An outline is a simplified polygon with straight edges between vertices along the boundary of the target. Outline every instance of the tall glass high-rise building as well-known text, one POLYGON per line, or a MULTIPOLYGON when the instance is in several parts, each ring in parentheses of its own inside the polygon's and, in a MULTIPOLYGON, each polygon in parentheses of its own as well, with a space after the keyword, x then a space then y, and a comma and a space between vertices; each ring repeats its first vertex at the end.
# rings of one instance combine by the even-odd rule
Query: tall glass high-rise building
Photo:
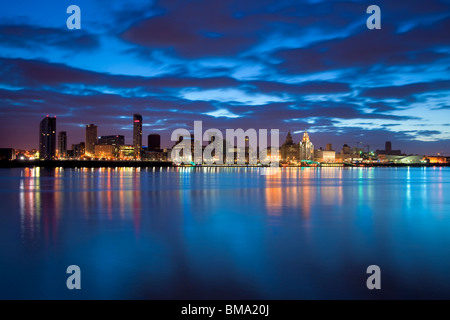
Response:
POLYGON ((133 117, 133 135, 134 157, 136 159, 140 159, 141 157, 142 141, 142 116, 139 114, 134 114, 133 117))
POLYGON ((55 159, 56 151, 56 117, 51 118, 47 115, 40 123, 39 151, 39 156, 41 160, 51 160, 55 159))
POLYGON ((67 158, 67 136, 65 131, 61 131, 58 135, 58 154, 59 158, 67 158))
POLYGON ((95 155, 95 146, 98 142, 98 138, 97 133, 98 127, 93 124, 91 124, 86 126, 86 131, 85 152, 87 156, 91 156, 95 155))

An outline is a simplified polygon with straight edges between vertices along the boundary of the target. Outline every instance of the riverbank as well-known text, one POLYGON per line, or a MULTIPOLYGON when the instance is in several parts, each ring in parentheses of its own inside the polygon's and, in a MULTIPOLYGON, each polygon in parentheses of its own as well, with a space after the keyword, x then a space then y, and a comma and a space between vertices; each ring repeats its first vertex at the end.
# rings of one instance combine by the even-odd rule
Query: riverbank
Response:
POLYGON ((153 161, 107 161, 93 160, 89 161, 71 160, 57 160, 51 161, 29 160, 14 160, 12 161, 0 161, 0 168, 10 168, 31 167, 35 167, 54 168, 58 167, 69 168, 89 168, 112 167, 171 167, 173 162, 153 161))
MULTIPOLYGON (((0 168, 10 168, 33 167, 56 168, 56 167, 69 168, 90 168, 113 167, 170 167, 174 165, 169 161, 114 161, 88 160, 84 161, 76 160, 57 160, 51 161, 29 160, 14 160, 12 161, 0 161, 0 168)), ((327 167, 446 167, 450 166, 450 163, 433 163, 429 164, 425 163, 414 164, 394 163, 366 163, 362 164, 340 163, 324 164, 319 165, 308 165, 304 166, 292 165, 284 165, 281 167, 287 167, 291 168, 296 167, 314 167, 318 168, 327 167)), ((262 166, 248 165, 236 165, 232 166, 226 165, 200 165, 199 167, 236 167, 240 168, 245 167, 260 167, 262 166)), ((188 165, 187 167, 196 167, 188 165)))

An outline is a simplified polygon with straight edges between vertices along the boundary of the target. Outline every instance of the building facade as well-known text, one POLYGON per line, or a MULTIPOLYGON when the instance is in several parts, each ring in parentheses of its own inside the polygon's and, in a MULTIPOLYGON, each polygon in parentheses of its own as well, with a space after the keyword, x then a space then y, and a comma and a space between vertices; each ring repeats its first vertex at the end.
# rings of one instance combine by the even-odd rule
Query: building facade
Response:
POLYGON ((85 154, 88 156, 94 156, 95 154, 95 146, 98 142, 98 135, 97 137, 98 127, 93 124, 91 124, 86 126, 85 145, 85 154))
POLYGON ((314 161, 322 163, 334 163, 336 160, 336 152, 332 150, 324 150, 321 148, 314 151, 314 161))
POLYGON ((114 160, 116 156, 116 147, 112 145, 96 145, 95 148, 95 158, 105 160, 114 160))
POLYGON ((58 157, 61 158, 67 158, 67 135, 65 131, 61 131, 58 135, 58 157))
POLYGON ((16 153, 15 149, 11 148, 0 148, 0 160, 15 160, 16 158, 16 153))
POLYGON ((281 161, 285 162, 294 163, 298 162, 299 161, 300 153, 299 144, 295 144, 293 141, 292 134, 291 136, 290 130, 287 135, 286 139, 282 146, 280 148, 281 161))
POLYGON ((130 160, 135 158, 135 151, 134 146, 130 145, 122 145, 120 146, 119 147, 119 159, 122 160, 130 160))
POLYGON ((133 117, 133 137, 134 157, 136 159, 140 159, 141 157, 142 143, 142 125, 143 119, 141 115, 139 114, 134 114, 133 117))
POLYGON ((314 146, 312 142, 310 140, 309 135, 305 129, 302 140, 299 145, 300 150, 299 154, 300 161, 313 161, 314 159, 314 146))
POLYGON ((56 155, 56 117, 52 117, 46 116, 40 123, 39 156, 41 160, 54 160, 56 155))
POLYGON ((98 139, 98 145, 110 145, 114 146, 125 145, 125 137, 122 135, 111 135, 109 136, 100 136, 98 139))
POLYGON ((84 157, 85 153, 85 143, 83 142, 78 143, 80 144, 76 144, 72 145, 72 152, 71 152, 73 159, 80 159, 84 157))
POLYGON ((100 136, 98 139, 98 143, 95 148, 95 158, 101 158, 112 159, 119 158, 120 154, 119 153, 120 146, 125 145, 125 137, 122 135, 111 135, 109 136, 100 136), (106 148, 96 148, 99 146, 106 146, 106 148), (111 155, 111 150, 113 150, 111 155))
POLYGON ((401 156, 402 154, 401 150, 392 150, 392 145, 391 141, 386 141, 385 144, 385 149, 383 150, 376 150, 376 154, 379 155, 392 155, 401 156))

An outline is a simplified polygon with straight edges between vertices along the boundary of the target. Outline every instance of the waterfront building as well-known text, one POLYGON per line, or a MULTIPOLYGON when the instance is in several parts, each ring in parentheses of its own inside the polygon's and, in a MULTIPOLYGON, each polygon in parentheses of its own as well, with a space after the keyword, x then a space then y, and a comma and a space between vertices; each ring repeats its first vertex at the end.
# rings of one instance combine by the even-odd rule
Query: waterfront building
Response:
POLYGON ((140 159, 141 157, 142 141, 142 125, 143 119, 141 115, 139 114, 134 114, 133 117, 133 137, 134 157, 136 159, 140 159))
POLYGON ((423 155, 412 155, 408 156, 402 155, 388 155, 382 154, 378 156, 379 161, 383 163, 388 163, 409 164, 416 164, 425 163, 426 161, 423 155))
POLYGON ((61 131, 58 135, 58 157, 61 158, 67 158, 67 135, 65 131, 61 131))
MULTIPOLYGON (((107 146, 112 146, 114 151, 113 150, 113 154, 112 158, 118 158, 119 156, 119 147, 125 145, 125 137, 122 135, 112 135, 108 136, 100 136, 98 140, 98 145, 107 146)), ((104 155, 104 153, 109 154, 109 153, 110 152, 105 150, 109 150, 112 148, 99 148, 100 155, 104 155)), ((96 155, 97 159, 99 155, 96 147, 96 155)), ((106 158, 112 157, 108 155, 106 158)), ((105 156, 102 157, 105 158, 105 156)))
POLYGON ((430 163, 435 163, 444 164, 448 163, 448 159, 446 157, 442 156, 428 156, 424 157, 424 160, 430 163))
POLYGON ((145 150, 142 154, 142 160, 151 161, 163 161, 167 160, 167 153, 162 150, 155 151, 145 150))
POLYGON ((98 128, 93 124, 91 124, 86 126, 85 142, 85 154, 90 157, 95 155, 95 146, 98 142, 98 138, 97 134, 98 128))
POLYGON ((40 123, 39 147, 39 152, 40 156, 39 156, 41 160, 54 160, 56 155, 56 117, 52 117, 46 116, 40 123))
POLYGON ((340 153, 341 155, 348 154, 352 154, 352 152, 350 146, 349 146, 346 144, 344 144, 342 148, 340 153))
POLYGON ((395 155, 400 156, 402 155, 401 150, 392 150, 392 145, 390 141, 386 141, 385 145, 385 149, 383 150, 376 150, 376 154, 379 155, 395 155))
POLYGON ((15 160, 16 158, 16 153, 15 149, 11 148, 0 148, 0 160, 15 160))
POLYGON ((345 144, 344 144, 342 148, 340 153, 335 155, 335 161, 338 162, 361 162, 363 161, 362 154, 362 149, 355 147, 352 149, 349 145, 345 144))
POLYGON ((109 160, 113 160, 116 156, 116 146, 112 145, 108 145, 104 144, 105 145, 95 145, 95 158, 100 159, 109 160))
POLYGON ((336 160, 336 152, 332 150, 323 150, 322 147, 314 151, 314 160, 315 162, 326 163, 334 163, 336 160))
POLYGON ((300 145, 293 142, 293 139, 291 134, 289 130, 286 139, 282 146, 280 147, 281 161, 286 162, 293 162, 295 163, 299 161, 300 155, 300 145))
POLYGON ((120 145, 119 148, 119 159, 122 160, 130 160, 135 159, 135 147, 132 145, 120 145))
POLYGON ((76 144, 72 145, 72 155, 73 159, 80 159, 84 157, 85 155, 85 143, 83 142, 78 143, 80 144, 76 144))
POLYGON ((125 145, 125 137, 122 135, 110 135, 108 136, 100 136, 98 139, 98 145, 110 145, 114 146, 125 145))
POLYGON ((305 129, 302 140, 299 145, 300 150, 299 154, 301 155, 299 157, 301 161, 313 161, 314 157, 314 146, 313 144, 310 140, 309 135, 305 129))

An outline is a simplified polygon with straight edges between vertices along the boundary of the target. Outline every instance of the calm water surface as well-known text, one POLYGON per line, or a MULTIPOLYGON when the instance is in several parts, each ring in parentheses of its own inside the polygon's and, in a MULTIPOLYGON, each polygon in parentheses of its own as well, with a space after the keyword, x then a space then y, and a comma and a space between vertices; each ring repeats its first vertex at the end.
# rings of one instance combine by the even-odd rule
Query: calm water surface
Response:
POLYGON ((139 169, 131 168, 103 169, 0 169, 0 298, 113 299, 296 299, 337 298, 341 299, 416 298, 450 298, 450 168, 307 168, 277 169, 270 175, 263 174, 262 169, 176 168, 139 169), (81 267, 81 291, 69 291, 66 287, 66 267, 74 264, 81 267), (380 266, 382 275, 381 290, 371 291, 366 288, 367 267, 373 264, 380 266))

